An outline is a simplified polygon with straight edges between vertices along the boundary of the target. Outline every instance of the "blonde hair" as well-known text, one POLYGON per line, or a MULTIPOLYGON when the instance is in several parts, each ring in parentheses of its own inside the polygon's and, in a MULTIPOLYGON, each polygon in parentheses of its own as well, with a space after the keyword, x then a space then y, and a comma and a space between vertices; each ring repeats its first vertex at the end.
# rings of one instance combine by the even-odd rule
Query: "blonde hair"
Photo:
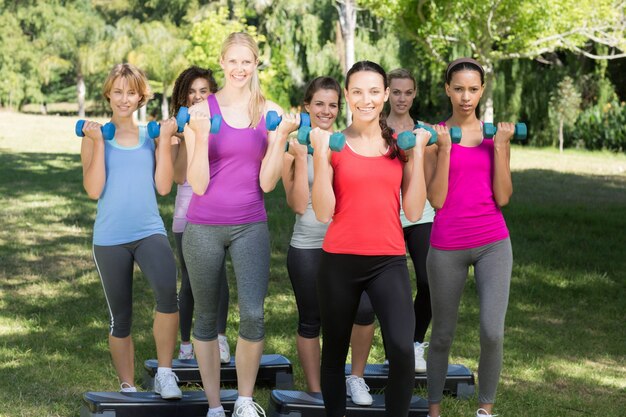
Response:
MULTIPOLYGON (((250 89, 251 93, 251 97, 248 109, 248 113, 251 121, 251 127, 256 127, 260 122, 265 104, 265 98, 262 93, 257 69, 255 68, 251 78, 250 89)), ((256 64, 260 55, 258 45, 251 35, 243 32, 233 32, 223 42, 220 55, 222 60, 229 48, 234 45, 242 45, 248 48, 253 53, 256 64)))
POLYGON ((105 81, 102 92, 107 102, 110 102, 109 95, 114 83, 117 78, 124 78, 132 89, 135 89, 141 98, 138 104, 138 108, 143 106, 148 100, 152 98, 152 92, 149 85, 147 77, 143 71, 129 63, 125 63, 121 64, 116 64, 111 70, 105 81))

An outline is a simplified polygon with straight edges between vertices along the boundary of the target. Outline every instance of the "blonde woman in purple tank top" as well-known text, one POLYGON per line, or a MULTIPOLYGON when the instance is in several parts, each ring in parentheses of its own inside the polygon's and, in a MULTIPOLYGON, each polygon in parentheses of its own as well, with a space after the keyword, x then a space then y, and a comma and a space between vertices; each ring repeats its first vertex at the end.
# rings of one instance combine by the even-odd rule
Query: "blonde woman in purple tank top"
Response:
POLYGON ((228 252, 232 261, 237 285, 240 318, 239 323, 239 335, 235 354, 239 396, 235 403, 233 414, 242 417, 265 416, 263 409, 251 399, 263 350, 264 330, 264 316, 263 305, 269 280, 270 248, 263 194, 274 189, 281 175, 282 161, 288 134, 298 128, 300 115, 285 115, 279 106, 263 97, 258 79, 259 49, 253 38, 246 33, 231 33, 222 44, 220 64, 224 72, 224 87, 205 101, 189 108, 190 121, 184 132, 188 158, 187 179, 194 192, 187 214, 187 224, 183 237, 183 248, 195 301, 193 343, 209 407, 207 415, 211 417, 225 417, 220 400, 220 369, 216 322, 219 285, 219 268, 228 252), (282 121, 275 131, 268 132, 265 126, 265 115, 272 110, 282 116, 282 121), (222 115, 220 132, 209 134, 212 116, 222 115))
POLYGON ((497 133, 492 141, 484 137, 482 123, 477 116, 479 103, 484 90, 484 70, 478 62, 469 58, 460 58, 447 67, 445 90, 452 105, 452 117, 434 127, 438 135, 437 144, 428 148, 425 166, 429 200, 436 211, 427 260, 427 271, 430 289, 432 312, 432 330, 427 364, 429 416, 438 417, 442 415, 440 406, 448 365, 448 358, 455 332, 459 306, 469 268, 473 265, 480 310, 480 353, 478 379, 479 385, 477 417, 492 416, 496 392, 502 365, 504 324, 508 301, 512 267, 512 251, 508 230, 500 208, 508 204, 512 191, 510 164, 510 140, 515 129, 512 123, 499 123, 497 133), (462 137, 460 143, 451 143, 449 127, 461 127, 462 137))

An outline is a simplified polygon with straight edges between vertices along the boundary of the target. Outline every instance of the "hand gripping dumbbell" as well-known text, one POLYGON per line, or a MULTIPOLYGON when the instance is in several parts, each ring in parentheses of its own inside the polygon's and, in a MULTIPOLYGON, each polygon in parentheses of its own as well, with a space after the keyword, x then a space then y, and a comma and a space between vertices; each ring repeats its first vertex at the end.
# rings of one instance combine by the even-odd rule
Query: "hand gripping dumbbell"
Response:
MULTIPOLYGON (((176 119, 177 125, 178 127, 177 132, 182 133, 186 124, 188 124, 190 119, 189 110, 187 107, 181 106, 177 114, 176 119)), ((215 134, 219 132, 221 125, 222 119, 222 115, 213 115, 211 118, 211 124, 210 133, 215 134)), ((159 130, 154 130, 152 131, 160 133, 160 126, 155 122, 159 130)))
MULTIPOLYGON (((313 155, 314 150, 310 144, 307 144, 307 153, 311 155, 313 155)), ((289 142, 286 142, 285 148, 285 152, 288 152, 289 150, 289 142)))
MULTIPOLYGON (((416 138, 415 134, 411 131, 404 131, 399 134, 397 138, 397 143, 399 148, 403 150, 407 150, 413 148, 416 143, 416 138)), ((437 142, 437 133, 432 127, 428 126, 419 123, 415 125, 415 129, 420 128, 427 130, 427 131, 432 134, 427 144, 429 146, 437 142)))
MULTIPOLYGON (((116 128, 114 124, 109 122, 109 123, 104 124, 101 128, 102 135, 104 140, 112 140, 115 135, 116 128)), ((85 135, 83 129, 85 123, 85 119, 81 119, 76 122, 75 129, 75 134, 79 137, 84 137, 85 135)))
MULTIPOLYGON (((527 127, 525 123, 516 123, 513 138, 516 140, 525 140, 527 137, 527 127)), ((483 133, 484 137, 488 139, 492 139, 495 135, 497 131, 497 127, 492 123, 483 123, 483 133)))
MULTIPOLYGON (((272 131, 276 130, 276 129, 282 120, 282 116, 279 116, 277 112, 272 110, 267 112, 266 119, 266 126, 267 130, 272 131)), ((309 113, 300 113, 300 123, 299 128, 306 126, 310 126, 311 125, 309 113)))

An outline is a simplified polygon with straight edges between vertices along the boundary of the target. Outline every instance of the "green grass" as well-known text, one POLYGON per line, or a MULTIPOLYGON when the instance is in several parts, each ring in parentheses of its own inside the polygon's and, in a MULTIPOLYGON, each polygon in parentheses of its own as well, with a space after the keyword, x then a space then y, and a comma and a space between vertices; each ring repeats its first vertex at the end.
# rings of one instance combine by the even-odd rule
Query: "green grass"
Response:
MULTIPOLYGON (((495 410, 502 416, 624 416, 626 408, 626 261, 624 256, 626 221, 626 156, 603 153, 543 150, 514 147, 512 154, 514 197, 504 212, 513 240, 514 268, 506 330, 504 367, 495 410)), ((72 134, 75 118, 46 117, 0 112, 0 341, 0 416, 78 416, 83 392, 118 389, 107 346, 108 311, 90 253, 95 202, 89 200, 82 189, 78 139, 72 134)), ((272 241, 271 281, 266 306, 267 329, 266 352, 283 354, 293 362, 297 389, 304 389, 304 380, 295 352, 296 308, 284 261, 293 221, 280 186, 266 198, 272 241)), ((468 366, 476 372, 478 353, 478 313, 475 284, 470 275, 462 302, 460 318, 451 360, 468 366)), ((134 338, 136 345, 137 380, 141 376, 143 360, 156 357, 150 329, 154 303, 149 286, 138 271, 135 282, 134 338)), ((448 398, 444 400, 445 416, 471 416, 477 406, 475 400, 464 401, 448 398)), ((236 292, 231 268, 231 311, 227 333, 232 345, 237 333, 236 292)), ((170 225, 174 201, 172 195, 159 200, 166 225, 170 225)), ((377 362, 384 358, 378 333, 370 361, 377 362)), ((267 406, 269 390, 261 389, 254 394, 262 405, 267 406)))

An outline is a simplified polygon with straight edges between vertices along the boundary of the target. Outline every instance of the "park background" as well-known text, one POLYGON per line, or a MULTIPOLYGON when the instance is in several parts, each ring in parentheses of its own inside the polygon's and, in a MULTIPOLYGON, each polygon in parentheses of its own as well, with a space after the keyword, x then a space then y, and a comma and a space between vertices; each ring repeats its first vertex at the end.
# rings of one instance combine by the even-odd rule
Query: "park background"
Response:
MULTIPOLYGON (((443 88, 445 63, 458 56, 474 56, 487 68, 487 90, 481 104, 489 119, 527 122, 530 141, 512 148, 514 195, 504 213, 512 235, 515 262, 505 340, 505 360, 496 413, 505 416, 626 416, 626 262, 625 258, 626 168, 626 50, 624 2, 608 0, 393 1, 184 1, 180 0, 0 1, 0 403, 0 416, 77 416, 83 392, 118 389, 107 346, 108 311, 90 253, 95 204, 83 192, 78 142, 72 131, 78 114, 106 122, 108 110, 100 88, 113 63, 132 62, 147 71, 155 97, 137 116, 141 121, 168 116, 168 101, 175 78, 189 64, 211 67, 221 77, 218 62, 220 43, 231 31, 244 30, 254 35, 262 48, 260 75, 265 95, 287 109, 299 107, 306 82, 318 75, 331 75, 341 81, 351 61, 367 59, 381 63, 386 70, 404 66, 416 75, 420 89, 411 114, 431 123, 446 118, 449 110, 443 88)), ((267 353, 281 353, 293 362, 297 388, 305 389, 295 350, 296 308, 284 261, 294 218, 280 185, 266 198, 272 241, 272 270, 267 307, 267 353)), ((451 360, 476 370, 478 354, 478 310, 471 270, 451 360)), ((145 279, 136 273, 134 332, 138 381, 144 360, 156 356, 150 331, 154 300, 145 279)), ((476 402, 448 399, 443 403, 448 416, 472 416, 476 402)), ((236 290, 230 265, 231 299, 228 334, 232 346, 237 334, 236 290)), ((165 223, 171 224, 174 193, 158 200, 165 223)), ((383 358, 379 334, 369 361, 380 362, 383 358)), ((268 390, 256 392, 260 405, 267 406, 268 390)))

